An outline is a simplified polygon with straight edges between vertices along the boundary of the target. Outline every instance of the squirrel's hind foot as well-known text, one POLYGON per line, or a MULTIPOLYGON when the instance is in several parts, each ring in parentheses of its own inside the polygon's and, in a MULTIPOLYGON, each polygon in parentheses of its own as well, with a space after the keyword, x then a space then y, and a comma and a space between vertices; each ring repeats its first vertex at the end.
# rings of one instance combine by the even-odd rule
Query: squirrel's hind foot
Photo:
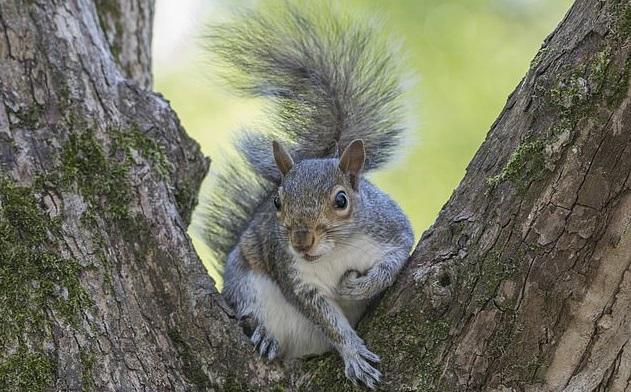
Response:
POLYGON ((250 339, 256 350, 260 355, 262 357, 266 358, 271 361, 278 357, 279 349, 279 344, 277 340, 270 334, 267 331, 263 325, 259 324, 255 329, 250 339))

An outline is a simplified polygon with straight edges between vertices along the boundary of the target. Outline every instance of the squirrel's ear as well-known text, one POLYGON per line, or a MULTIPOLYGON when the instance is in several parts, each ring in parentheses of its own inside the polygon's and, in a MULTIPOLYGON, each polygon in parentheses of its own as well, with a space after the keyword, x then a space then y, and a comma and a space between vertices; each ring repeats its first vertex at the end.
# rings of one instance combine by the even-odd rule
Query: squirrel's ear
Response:
POLYGON ((276 141, 273 141, 273 153, 276 164, 283 176, 287 174, 294 164, 294 162, 291 156, 281 144, 276 141))
POLYGON ((350 176, 351 181, 353 188, 356 188, 358 181, 359 175, 364 165, 365 157, 365 153, 363 141, 360 139, 355 139, 345 149, 341 156, 339 166, 342 171, 350 176))

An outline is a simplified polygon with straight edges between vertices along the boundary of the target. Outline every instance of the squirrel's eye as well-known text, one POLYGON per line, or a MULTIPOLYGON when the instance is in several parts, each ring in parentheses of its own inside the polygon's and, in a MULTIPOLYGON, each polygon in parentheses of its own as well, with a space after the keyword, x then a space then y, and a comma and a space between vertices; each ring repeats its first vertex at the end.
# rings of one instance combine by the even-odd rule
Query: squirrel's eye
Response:
POLYGON ((273 200, 274 205, 276 209, 280 211, 281 208, 281 204, 279 196, 275 196, 273 200))
POLYGON ((335 199, 335 207, 339 209, 344 209, 347 207, 348 203, 348 199, 346 194, 344 191, 340 191, 336 194, 335 199))

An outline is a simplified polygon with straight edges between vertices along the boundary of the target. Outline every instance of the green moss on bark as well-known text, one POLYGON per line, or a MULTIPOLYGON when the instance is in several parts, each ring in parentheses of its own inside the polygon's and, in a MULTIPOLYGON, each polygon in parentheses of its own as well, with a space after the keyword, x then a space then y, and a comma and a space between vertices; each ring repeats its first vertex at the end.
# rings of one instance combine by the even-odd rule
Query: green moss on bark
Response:
POLYGON ((241 392, 252 391, 245 384, 240 375, 236 374, 229 374, 225 379, 224 383, 220 390, 224 392, 241 392))
MULTIPOLYGON (((554 146, 559 140, 561 136, 565 137, 563 145, 574 136, 570 135, 581 121, 588 118, 592 121, 608 121, 600 115, 599 108, 604 100, 609 109, 616 109, 628 95, 631 70, 631 58, 616 62, 612 57, 612 45, 621 43, 629 38, 619 32, 631 30, 626 21, 631 13, 631 6, 622 5, 614 17, 618 18, 615 26, 616 38, 611 42, 603 42, 602 48, 578 64, 568 64, 559 70, 557 78, 545 86, 540 86, 535 89, 545 93, 542 110, 552 107, 559 113, 557 122, 549 129, 538 134, 527 136, 511 155, 508 161, 498 174, 486 179, 491 189, 506 181, 513 183, 522 194, 532 182, 543 179, 553 168, 554 159, 550 159, 550 155, 559 152, 559 146, 554 146)), ((537 66, 541 59, 537 59, 532 66, 537 66)))
POLYGON ((625 59, 623 67, 621 72, 617 75, 617 79, 614 83, 614 87, 611 92, 607 97, 608 108, 614 109, 618 107, 627 96, 629 91, 629 86, 631 74, 631 58, 625 59))
POLYGON ((618 39, 623 40, 628 39, 631 35, 631 5, 628 1, 624 0, 620 0, 618 4, 614 9, 614 17, 616 21, 615 25, 613 30, 616 35, 618 39))
POLYGON ((28 129, 34 129, 38 126, 39 122, 42 112, 40 106, 34 103, 32 106, 25 110, 21 111, 15 112, 15 116, 20 120, 20 124, 24 127, 28 129))
POLYGON ((10 179, 0 178, 0 353, 13 353, 0 362, 0 390, 23 390, 33 391, 42 390, 51 385, 55 372, 53 363, 44 352, 36 347, 27 347, 21 336, 29 336, 29 340, 44 343, 51 335, 50 311, 70 324, 75 324, 80 310, 91 303, 78 278, 81 267, 75 260, 64 258, 55 250, 52 239, 60 235, 59 222, 45 214, 38 205, 38 192, 32 188, 18 185, 10 179))
MULTIPOLYGON (((344 366, 342 360, 335 357, 336 354, 331 353, 326 355, 305 360, 303 366, 304 372, 313 375, 311 379, 306 383, 300 386, 299 391, 327 390, 332 392, 345 391, 350 391, 354 390, 353 384, 345 378, 344 371, 344 366)), ((359 388, 354 388, 358 390, 359 388)))
POLYGON ((472 295, 472 303, 477 306, 482 306, 488 301, 494 298, 501 283, 506 280, 512 278, 517 271, 518 265, 521 265, 521 260, 514 260, 510 258, 504 258, 497 252, 491 251, 482 261, 478 267, 478 271, 475 275, 475 284, 472 295))
MULTIPOLYGON (((80 134, 70 136, 61 153, 61 174, 60 181, 63 187, 67 189, 76 184, 80 193, 88 203, 89 210, 103 212, 109 217, 117 221, 125 220, 131 217, 129 207, 132 197, 132 191, 127 177, 129 170, 138 158, 142 157, 151 163, 154 170, 161 176, 168 176, 173 168, 160 145, 144 134, 137 127, 133 126, 129 128, 111 130, 112 138, 111 150, 107 155, 101 143, 96 139, 93 131, 87 130, 80 134)), ((54 174, 48 178, 56 182, 54 174)))
POLYGON ((545 172, 545 166, 544 145, 543 141, 532 138, 529 138, 520 144, 512 154, 509 160, 500 173, 487 179, 488 185, 493 188, 506 181, 510 181, 516 185, 520 191, 524 191, 531 182, 540 179, 545 172))
POLYGON ((7 179, 0 179, 0 298, 0 347, 22 331, 33 331, 43 332, 46 328, 46 311, 53 308, 68 321, 72 321, 80 308, 90 302, 78 281, 79 265, 76 261, 61 257, 51 246, 49 239, 59 235, 59 222, 50 218, 40 209, 32 188, 19 186, 7 179))
MULTIPOLYGON (((116 130, 111 153, 106 154, 101 144, 90 130, 77 135, 71 135, 60 153, 60 165, 34 181, 32 186, 21 186, 7 178, 0 178, 0 352, 7 353, 18 351, 25 360, 19 361, 12 357, 0 361, 0 385, 21 386, 24 378, 37 379, 29 375, 37 360, 49 357, 44 352, 45 342, 49 340, 52 332, 51 312, 69 324, 76 325, 81 310, 90 305, 91 301, 79 282, 79 275, 82 268, 77 261, 62 256, 56 246, 61 234, 61 217, 51 218, 41 207, 44 190, 49 187, 68 190, 77 189, 89 206, 82 217, 83 222, 94 222, 97 216, 103 214, 117 223, 132 222, 135 235, 146 234, 137 220, 132 219, 129 209, 131 198, 131 188, 127 177, 137 153, 158 167, 157 171, 168 170, 167 161, 160 147, 134 127, 124 132, 116 130), (29 347, 21 338, 29 335, 29 347)), ((91 379, 92 357, 86 352, 81 352, 84 384, 89 390, 91 379)), ((40 390, 32 384, 25 390, 40 390)), ((47 377, 39 381, 50 384, 47 377)))
POLYGON ((417 390, 428 391, 448 391, 447 386, 441 383, 441 372, 440 357, 445 343, 449 337, 451 321, 444 315, 437 313, 427 308, 423 309, 419 305, 417 309, 407 309, 392 315, 384 309, 377 313, 381 315, 374 319, 370 326, 372 333, 367 338, 370 347, 383 358, 383 371, 387 378, 390 372, 397 372, 390 375, 395 379, 402 376, 406 379, 406 383, 417 390), (397 350, 392 350, 393 346, 397 346, 397 350), (392 363, 392 367, 387 366, 392 363))
POLYGON ((113 151, 123 151, 128 162, 134 162, 134 151, 138 153, 151 163, 153 168, 160 176, 165 177, 169 176, 174 170, 173 165, 169 161, 162 145, 161 145, 142 132, 137 126, 134 125, 128 128, 111 131, 113 138, 113 151))
POLYGON ((103 211, 109 216, 116 219, 121 219, 129 217, 128 205, 131 199, 131 193, 127 181, 128 164, 107 159, 103 149, 91 131, 86 131, 79 135, 71 135, 61 154, 62 171, 61 178, 61 184, 67 188, 76 183, 82 196, 86 199, 90 207, 103 211))
POLYGON ((92 354, 86 349, 80 349, 80 357, 82 368, 81 378, 82 380, 82 392, 88 392, 96 390, 96 387, 93 380, 92 373, 94 362, 94 358, 92 354))
POLYGON ((49 389, 53 384, 55 379, 56 369, 54 361, 49 357, 41 353, 30 352, 23 348, 0 362, 0 390, 5 391, 9 391, 40 392, 49 389))

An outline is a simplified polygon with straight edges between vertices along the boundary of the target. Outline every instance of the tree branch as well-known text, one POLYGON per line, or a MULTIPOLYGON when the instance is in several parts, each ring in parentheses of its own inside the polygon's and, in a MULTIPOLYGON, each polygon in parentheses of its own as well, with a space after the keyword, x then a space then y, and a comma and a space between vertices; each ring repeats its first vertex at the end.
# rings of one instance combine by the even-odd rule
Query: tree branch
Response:
POLYGON ((151 54, 152 24, 155 7, 153 0, 95 0, 96 11, 99 23, 103 31, 111 53, 120 68, 127 79, 134 82, 143 89, 152 89, 151 54))

